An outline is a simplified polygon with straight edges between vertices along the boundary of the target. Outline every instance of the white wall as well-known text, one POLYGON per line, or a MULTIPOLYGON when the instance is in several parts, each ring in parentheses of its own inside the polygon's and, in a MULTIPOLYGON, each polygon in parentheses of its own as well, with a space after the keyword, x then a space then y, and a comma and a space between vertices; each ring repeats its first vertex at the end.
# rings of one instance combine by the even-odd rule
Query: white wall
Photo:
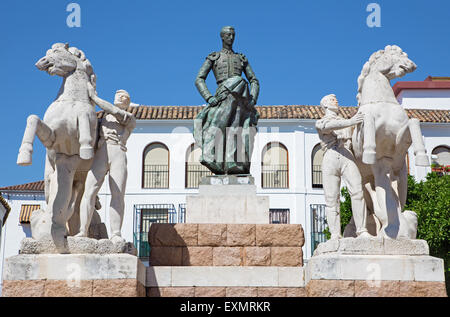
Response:
MULTIPOLYGON (((21 207, 23 204, 36 205, 41 205, 41 209, 46 206, 43 194, 30 196, 20 195, 2 195, 7 201, 11 209, 6 222, 3 227, 3 230, 1 234, 0 261, 0 272, 3 272, 3 265, 6 258, 19 254, 20 244, 23 238, 31 236, 30 224, 21 224, 19 221, 21 207)), ((2 275, 0 278, 0 284, 2 280, 2 275)))
POLYGON ((402 106, 406 109, 433 109, 450 110, 450 89, 404 89, 398 94, 397 99, 402 106))

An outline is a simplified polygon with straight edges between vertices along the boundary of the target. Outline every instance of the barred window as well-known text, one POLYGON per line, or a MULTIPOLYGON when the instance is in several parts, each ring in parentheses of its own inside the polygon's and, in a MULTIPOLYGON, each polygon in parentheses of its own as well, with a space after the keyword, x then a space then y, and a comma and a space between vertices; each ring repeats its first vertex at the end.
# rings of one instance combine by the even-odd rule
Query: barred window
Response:
POLYGON ((186 155, 185 180, 185 188, 198 188, 200 183, 201 179, 205 176, 213 175, 211 171, 205 166, 200 163, 201 149, 197 145, 193 144, 188 148, 186 155))
POLYGON ((142 188, 169 188, 169 150, 164 144, 160 143, 152 143, 145 148, 144 153, 143 163, 143 167, 142 188))
POLYGON ((262 184, 262 188, 289 188, 289 172, 288 151, 285 146, 278 142, 271 142, 264 147, 262 155, 262 169, 261 174, 262 184))
POLYGON ((323 188, 322 175, 322 164, 324 152, 321 148, 321 144, 317 144, 313 149, 312 154, 311 167, 312 175, 312 187, 315 188, 323 188))

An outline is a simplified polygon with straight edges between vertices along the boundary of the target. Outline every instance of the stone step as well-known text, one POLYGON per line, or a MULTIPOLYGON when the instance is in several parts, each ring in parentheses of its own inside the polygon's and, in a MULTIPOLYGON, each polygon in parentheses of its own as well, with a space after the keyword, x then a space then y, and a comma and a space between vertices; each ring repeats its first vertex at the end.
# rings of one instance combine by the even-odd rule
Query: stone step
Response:
POLYGON ((149 231, 150 257, 150 265, 155 266, 303 266, 303 256, 302 247, 304 243, 304 236, 302 227, 298 224, 271 224, 267 225, 251 224, 152 224, 149 231))

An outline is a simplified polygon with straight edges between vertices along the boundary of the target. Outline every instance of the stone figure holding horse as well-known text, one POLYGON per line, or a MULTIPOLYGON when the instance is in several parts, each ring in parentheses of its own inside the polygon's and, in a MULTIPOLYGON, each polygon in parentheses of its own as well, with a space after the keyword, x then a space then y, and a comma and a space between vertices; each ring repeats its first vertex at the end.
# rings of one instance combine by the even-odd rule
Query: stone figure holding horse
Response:
MULTIPOLYGON (((92 163, 97 130, 97 116, 95 110, 95 104, 89 96, 89 86, 96 88, 96 77, 91 64, 82 51, 67 44, 55 43, 36 64, 37 68, 50 74, 63 77, 63 82, 56 98, 48 108, 42 120, 35 115, 30 115, 27 120, 27 124, 16 164, 23 165, 31 165, 34 139, 36 135, 47 150, 45 168, 45 196, 47 204, 47 208, 33 214, 31 221, 32 237, 37 240, 48 238, 52 239, 59 252, 64 253, 66 249, 67 224, 75 209, 78 209, 83 191, 86 174, 92 163)), ((109 113, 117 115, 125 115, 125 111, 111 105, 106 105, 102 108, 109 113)))

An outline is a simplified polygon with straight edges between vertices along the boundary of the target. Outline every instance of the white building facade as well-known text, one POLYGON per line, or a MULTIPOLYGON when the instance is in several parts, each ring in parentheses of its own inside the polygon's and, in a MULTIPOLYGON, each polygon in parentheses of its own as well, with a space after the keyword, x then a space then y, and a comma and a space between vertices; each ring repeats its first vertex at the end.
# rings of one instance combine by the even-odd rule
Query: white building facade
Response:
MULTIPOLYGON (((209 172, 198 163, 199 151, 193 145, 193 120, 202 106, 140 106, 128 109, 137 117, 137 126, 127 142, 128 175, 125 199, 125 214, 121 233, 126 240, 135 242, 142 257, 149 250, 146 241, 148 225, 153 222, 184 222, 186 197, 197 193, 198 181, 209 172)), ((312 254, 314 246, 322 239, 323 215, 321 211, 324 201, 321 178, 321 152, 315 122, 324 114, 319 106, 262 106, 258 107, 261 116, 252 156, 251 174, 255 180, 258 195, 270 196, 271 222, 301 224, 305 234, 304 256, 307 260, 312 254)), ((445 163, 447 155, 450 151, 450 81, 447 82, 449 93, 438 106, 427 104, 434 94, 442 96, 442 89, 428 89, 429 96, 413 102, 414 88, 397 89, 399 101, 408 102, 408 114, 421 120, 421 126, 427 152, 434 161, 438 159, 445 163), (442 154, 432 156, 437 147, 442 154)), ((30 184, 0 188, 2 194, 11 206, 11 212, 2 234, 1 269, 5 258, 17 254, 22 238, 30 236, 29 217, 32 210, 45 207, 42 182, 30 184)), ((98 211, 109 232, 109 218, 108 207, 111 198, 107 176, 99 194, 102 208, 98 211)), ((410 149, 408 157, 410 174, 422 180, 432 169, 414 166, 414 153, 410 149)), ((341 107, 341 115, 350 118, 357 110, 353 107, 341 107)))

